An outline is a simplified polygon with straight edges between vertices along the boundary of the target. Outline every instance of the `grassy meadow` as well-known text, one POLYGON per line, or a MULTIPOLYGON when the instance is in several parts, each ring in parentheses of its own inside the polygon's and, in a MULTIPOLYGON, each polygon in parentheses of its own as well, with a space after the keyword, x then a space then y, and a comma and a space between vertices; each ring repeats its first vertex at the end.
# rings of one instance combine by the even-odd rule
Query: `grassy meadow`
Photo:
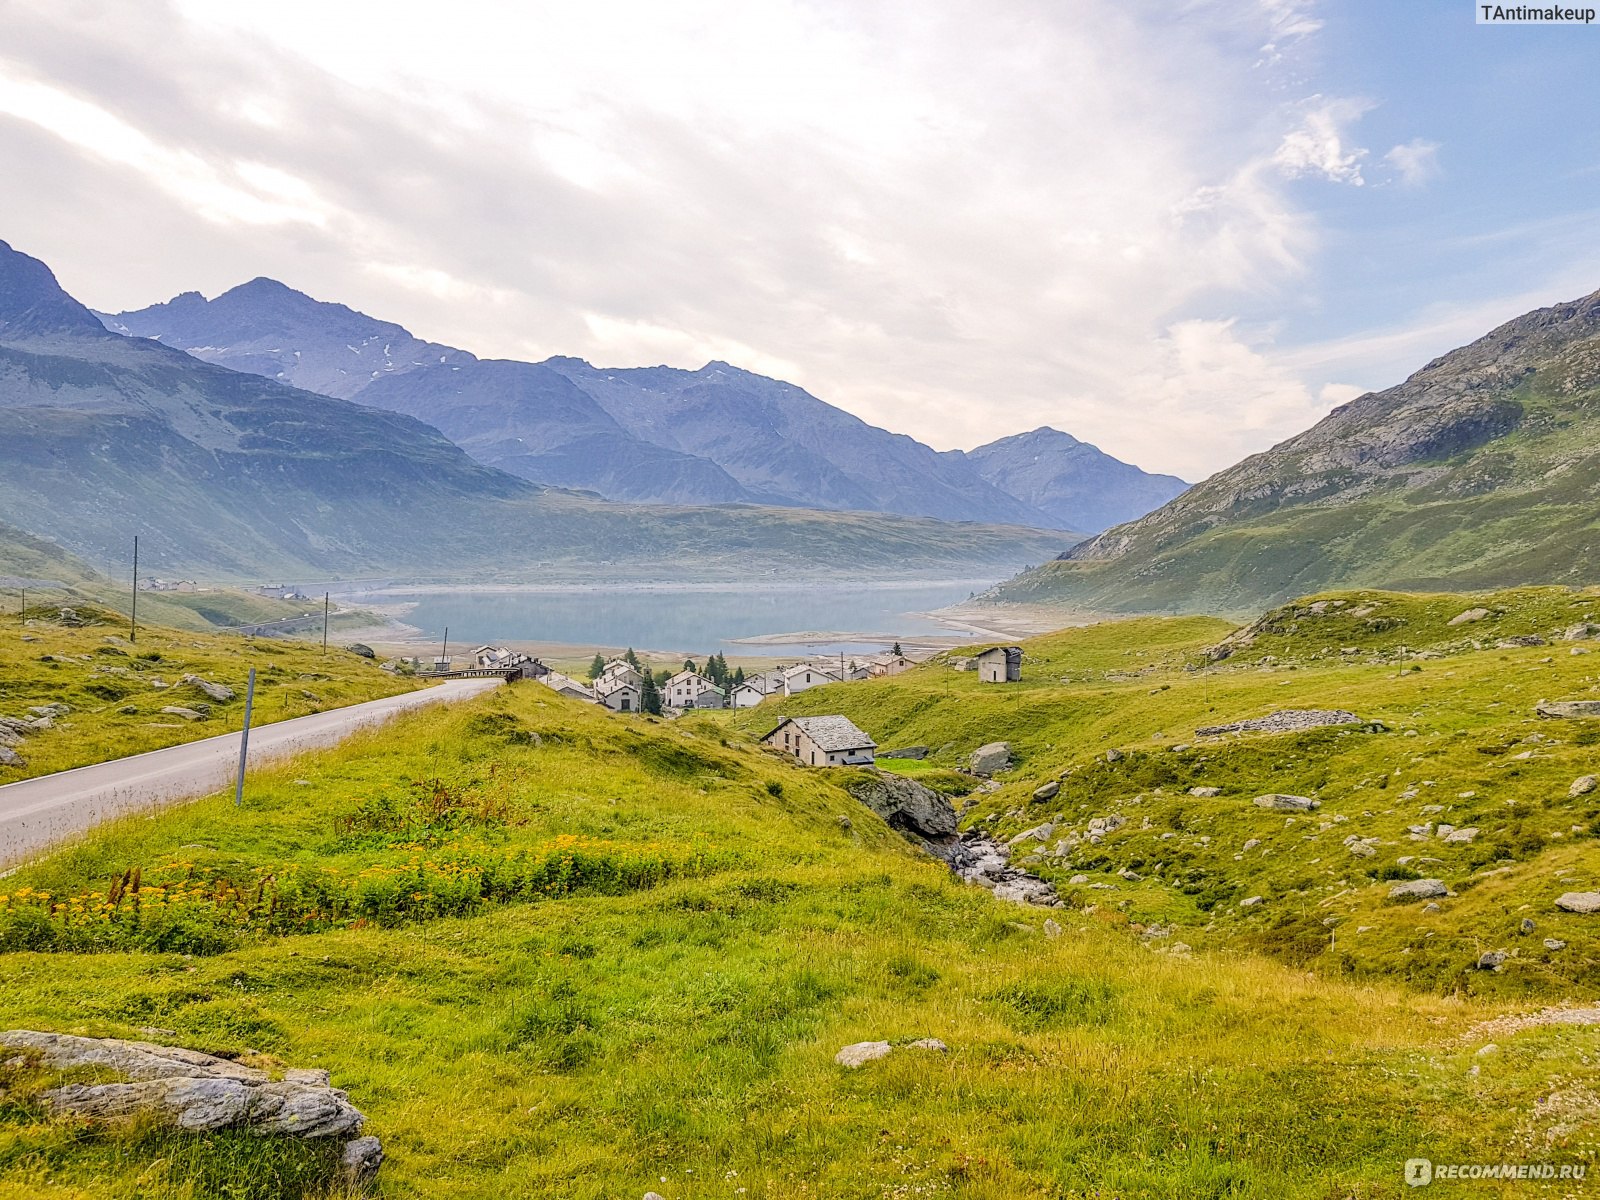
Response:
POLYGON ((317 644, 141 625, 135 642, 128 641, 128 624, 116 614, 81 602, 74 609, 87 624, 72 626, 59 622, 60 605, 30 606, 25 616, 14 611, 0 616, 0 716, 34 720, 30 708, 63 703, 72 711, 50 718, 50 727, 28 732, 11 748, 23 764, 0 767, 1 784, 236 730, 242 726, 247 671, 258 668, 254 722, 267 723, 411 690, 417 682, 379 669, 376 662, 332 645, 325 656, 317 644), (233 701, 214 701, 195 686, 179 683, 189 673, 235 690, 233 701), (168 706, 201 713, 200 721, 163 712, 168 706))
MULTIPOLYGON (((1293 662, 1263 633, 1221 663, 1204 656, 1232 627, 1214 619, 1112 623, 1029 641, 1024 684, 990 688, 938 661, 893 679, 817 690, 752 712, 668 721, 608 714, 524 683, 451 708, 424 711, 252 778, 243 813, 222 796, 111 826, 0 882, 0 1026, 151 1038, 276 1066, 326 1066, 386 1145, 382 1197, 731 1198, 1391 1197, 1405 1194, 1403 1160, 1596 1162, 1600 1133, 1600 1029, 1579 1027, 1480 1030, 1484 1021, 1594 994, 1585 919, 1551 914, 1548 889, 1592 887, 1592 836, 1568 832, 1586 798, 1562 800, 1590 752, 1575 723, 1533 722, 1528 696, 1575 697, 1590 688, 1582 642, 1507 650, 1440 647, 1419 663, 1387 645, 1345 655, 1353 631, 1292 614, 1293 662), (1066 909, 1019 908, 959 882, 849 797, 846 772, 804 768, 749 743, 779 711, 847 711, 885 745, 924 742, 936 751, 916 777, 965 795, 966 820, 1018 831, 1051 815, 1132 814, 1088 863, 1043 856, 1033 869, 1061 880, 1066 909), (1388 730, 1238 737, 1174 753, 1196 724, 1312 705, 1350 707, 1388 730), (1497 972, 1459 970, 1469 939, 1499 945, 1505 921, 1525 913, 1571 948, 1548 963, 1517 953, 1497 972), (1430 916, 1382 900, 1398 853, 1433 855, 1456 895, 1430 916), (1437 795, 1483 829, 1462 848, 1391 844, 1394 824, 1437 795), (955 771, 965 753, 994 738, 1011 739, 1021 763, 989 793, 955 771), (1266 783, 1323 800, 1293 824, 1248 802, 1266 783), (834 1064, 839 1047, 888 1040, 894 1052, 853 1072, 834 1064), (1346 828, 1380 838, 1373 858, 1340 859, 1346 828), (1312 946, 1297 935, 1309 911, 1337 916, 1312 946), (1052 805, 1028 801, 1044 778, 1062 784, 1052 805), (1272 854, 1232 858, 1247 833, 1272 854), (1191 778, 1224 789, 1216 798, 1188 797, 1191 778), (1068 870, 1114 888, 1067 884, 1068 870), (1359 936, 1391 947, 1366 956, 1359 936)), ((0 1200, 244 1200, 335 1195, 326 1148, 49 1122, 36 1098, 48 1075, 17 1062, 0 1065, 0 1200)), ((1574 1195, 1571 1185, 1439 1183, 1428 1195, 1574 1195)), ((1519 603, 1563 619, 1576 595, 1543 592, 1496 600, 1506 623, 1519 603)), ((1389 615, 1421 624, 1426 598, 1382 597, 1389 615)))

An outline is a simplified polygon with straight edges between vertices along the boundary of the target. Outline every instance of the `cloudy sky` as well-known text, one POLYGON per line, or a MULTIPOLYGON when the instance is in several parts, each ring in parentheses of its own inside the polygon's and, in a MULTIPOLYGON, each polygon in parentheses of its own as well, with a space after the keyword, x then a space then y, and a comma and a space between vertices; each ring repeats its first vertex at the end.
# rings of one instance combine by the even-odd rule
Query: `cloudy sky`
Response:
POLYGON ((0 1, 0 238, 47 261, 80 300, 113 311, 266 275, 489 357, 581 356, 602 365, 698 365, 715 358, 788 379, 874 422, 949 449, 1050 423, 1143 466, 1196 479, 1306 427, 1337 403, 1379 387, 1523 310, 1600 288, 1598 29, 1475 26, 1470 0, 1017 0, 1001 5, 953 0, 452 1, 388 0, 149 0, 145 3, 0 1))

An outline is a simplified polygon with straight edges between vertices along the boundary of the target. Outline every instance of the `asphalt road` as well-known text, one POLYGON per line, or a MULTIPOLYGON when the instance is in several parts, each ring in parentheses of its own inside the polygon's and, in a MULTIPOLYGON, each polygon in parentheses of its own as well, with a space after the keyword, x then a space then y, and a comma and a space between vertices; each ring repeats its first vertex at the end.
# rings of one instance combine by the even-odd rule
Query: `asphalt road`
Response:
MULTIPOLYGON (((235 732, 111 761, 0 786, 0 867, 17 865, 58 842, 88 830, 108 819, 210 794, 235 782, 241 735, 235 732)), ((310 749, 331 746, 363 727, 380 724, 399 714, 433 704, 466 699, 502 685, 498 677, 449 681, 411 692, 251 728, 248 765, 252 767, 310 749)))

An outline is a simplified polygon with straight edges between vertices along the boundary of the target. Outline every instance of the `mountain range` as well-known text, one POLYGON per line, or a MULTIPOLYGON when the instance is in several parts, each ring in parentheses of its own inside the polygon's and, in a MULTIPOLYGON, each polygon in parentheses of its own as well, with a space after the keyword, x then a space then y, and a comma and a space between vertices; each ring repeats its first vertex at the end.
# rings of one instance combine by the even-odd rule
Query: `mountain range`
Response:
POLYGON ((940 453, 913 438, 879 429, 795 386, 716 361, 694 371, 663 367, 608 370, 568 356, 537 363, 480 359, 466 351, 418 339, 400 327, 260 277, 209 300, 193 291, 141 310, 101 316, 108 329, 176 347, 204 360, 321 393, 417 417, 439 429, 479 461, 537 483, 594 491, 607 499, 687 504, 747 503, 888 513, 1091 531, 1146 513, 1187 486, 1171 476, 1153 476, 1052 429, 1005 439, 969 452, 940 453))
POLYGON ((757 575, 768 572, 890 574, 926 571, 980 573, 1045 557, 1061 535, 1021 527, 948 522, 878 513, 810 511, 784 507, 631 505, 539 485, 479 462, 431 426, 402 413, 310 391, 214 364, 153 340, 116 334, 62 289, 46 265, 0 242, 0 519, 101 566, 123 570, 132 536, 140 535, 142 559, 153 573, 221 578, 399 572, 435 578, 523 577, 549 567, 571 566, 591 574, 757 575))
POLYGON ((1043 600, 1093 611, 1242 611, 1335 585, 1450 590, 1541 582, 1580 585, 1600 582, 1600 530, 1595 499, 1600 490, 1600 291, 1589 296, 1527 313, 1423 367, 1397 386, 1353 399, 1305 432, 1209 478, 1142 518, 1116 526, 997 589, 997 599, 1043 600))

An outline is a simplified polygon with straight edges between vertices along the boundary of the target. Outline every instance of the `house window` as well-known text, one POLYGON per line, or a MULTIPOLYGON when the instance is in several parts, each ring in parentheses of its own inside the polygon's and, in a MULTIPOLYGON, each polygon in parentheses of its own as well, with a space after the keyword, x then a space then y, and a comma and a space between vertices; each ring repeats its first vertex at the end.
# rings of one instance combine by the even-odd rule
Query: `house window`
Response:
POLYGON ((623 697, 621 703, 621 711, 626 712, 631 711, 631 701, 629 697, 623 697))

